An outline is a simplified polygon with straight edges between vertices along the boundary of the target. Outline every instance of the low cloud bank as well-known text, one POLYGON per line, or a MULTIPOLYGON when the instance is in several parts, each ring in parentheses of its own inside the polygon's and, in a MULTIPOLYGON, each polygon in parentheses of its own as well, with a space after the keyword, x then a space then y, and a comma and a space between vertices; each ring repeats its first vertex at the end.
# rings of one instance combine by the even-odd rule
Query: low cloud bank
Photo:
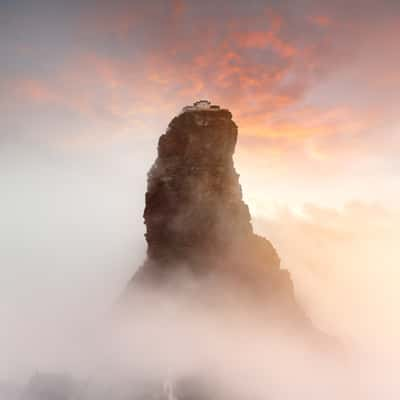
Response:
MULTIPOLYGON (((236 311, 241 307, 219 308, 201 300, 212 298, 217 288, 206 286, 200 297, 189 301, 176 290, 151 290, 140 294, 140 298, 128 310, 129 317, 121 318, 111 311, 95 314, 83 305, 74 309, 74 315, 66 309, 50 307, 51 314, 38 319, 33 315, 15 315, 14 332, 9 329, 1 330, 2 345, 12 344, 15 350, 7 352, 11 364, 19 360, 19 365, 27 364, 25 377, 8 376, 17 380, 28 380, 33 371, 66 372, 87 383, 81 397, 87 399, 98 399, 110 390, 117 390, 115 397, 123 398, 139 389, 143 382, 162 382, 207 377, 206 387, 215 393, 239 399, 246 397, 284 399, 296 398, 357 399, 399 398, 400 389, 392 372, 397 370, 399 349, 396 340, 400 326, 396 312, 400 299, 396 289, 398 285, 398 252, 396 242, 400 219, 398 212, 371 205, 351 203, 339 211, 308 205, 301 214, 281 208, 273 218, 254 218, 255 229, 273 242, 282 258, 282 267, 291 270, 299 298, 316 324, 330 334, 336 335, 348 352, 345 358, 333 356, 327 352, 315 352, 290 335, 277 331, 272 323, 260 320, 259 313, 236 311)), ((188 278, 185 292, 193 292, 193 282, 188 278)))
POLYGON ((397 311, 400 304, 400 294, 398 288, 400 275, 399 268, 400 254, 398 246, 398 239, 400 232, 400 214, 398 210, 392 210, 375 205, 354 202, 348 204, 340 210, 318 207, 314 205, 306 205, 300 214, 285 208, 279 208, 273 218, 258 218, 254 220, 255 229, 270 238, 277 248, 282 260, 282 267, 290 270, 295 281, 297 294, 315 321, 326 329, 337 334, 361 349, 367 349, 379 352, 384 351, 392 353, 400 350, 396 339, 400 332, 400 319, 397 311))

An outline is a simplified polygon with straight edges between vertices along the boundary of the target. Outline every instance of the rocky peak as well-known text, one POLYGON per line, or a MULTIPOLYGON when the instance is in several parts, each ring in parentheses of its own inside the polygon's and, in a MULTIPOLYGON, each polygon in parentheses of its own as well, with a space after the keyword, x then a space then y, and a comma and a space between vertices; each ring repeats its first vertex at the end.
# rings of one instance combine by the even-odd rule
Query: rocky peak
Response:
POLYGON ((234 239, 252 234, 249 210, 242 200, 242 193, 234 167, 232 158, 237 140, 237 128, 228 110, 218 110, 200 109, 181 113, 172 120, 165 134, 160 137, 158 147, 158 157, 148 176, 148 187, 144 217, 147 230, 148 255, 152 260, 169 261, 180 260, 191 261, 196 257, 201 255, 222 254, 234 239))
MULTIPOLYGON (((320 341, 326 343, 325 338, 316 331, 296 301, 289 272, 281 269, 278 255, 271 243, 253 232, 249 210, 243 199, 238 175, 234 169, 233 156, 239 131, 229 111, 212 106, 209 102, 202 101, 183 109, 179 115, 172 119, 166 131, 159 139, 157 158, 149 172, 144 217, 146 228, 147 258, 141 268, 135 274, 127 291, 131 301, 124 302, 128 307, 128 314, 139 315, 153 311, 168 315, 167 320, 181 328, 178 321, 182 319, 191 323, 198 315, 201 327, 204 316, 211 326, 230 321, 226 328, 228 337, 236 328, 251 327, 248 332, 259 332, 260 328, 271 334, 271 328, 284 329, 286 333, 298 336, 313 346, 320 341)), ((167 397, 178 399, 225 399, 233 397, 225 388, 219 394, 218 373, 203 369, 199 366, 179 374, 174 378, 167 397)), ((196 328, 194 343, 198 341, 196 328)))
POLYGON ((201 100, 192 106, 187 107, 171 121, 166 131, 159 139, 157 158, 149 172, 144 215, 148 248, 146 260, 131 282, 167 280, 178 267, 197 276, 207 276, 211 274, 221 280, 221 287, 233 282, 253 299, 275 300, 299 312, 294 296, 292 282, 287 271, 281 270, 279 257, 271 243, 253 232, 249 210, 243 200, 239 177, 234 168, 233 156, 239 131, 229 111, 201 100))

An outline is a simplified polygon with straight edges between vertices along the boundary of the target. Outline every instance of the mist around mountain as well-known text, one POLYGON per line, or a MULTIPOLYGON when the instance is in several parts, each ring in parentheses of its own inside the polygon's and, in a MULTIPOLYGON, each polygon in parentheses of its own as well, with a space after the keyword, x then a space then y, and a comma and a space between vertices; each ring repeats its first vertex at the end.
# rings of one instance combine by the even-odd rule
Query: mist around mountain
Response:
MULTIPOLYGON (((313 218, 301 219, 289 213, 281 216, 281 224, 270 220, 252 220, 242 192, 232 158, 238 131, 229 110, 207 108, 187 110, 173 119, 159 142, 157 158, 149 173, 144 209, 148 249, 146 259, 122 292, 113 308, 99 318, 84 314, 81 322, 70 327, 63 339, 53 343, 47 340, 52 336, 43 330, 43 336, 36 338, 36 350, 42 357, 40 370, 14 384, 10 380, 0 385, 0 399, 36 400, 105 399, 222 399, 266 398, 277 399, 377 399, 384 393, 385 399, 396 398, 399 390, 386 368, 393 360, 385 355, 378 365, 370 354, 365 354, 346 336, 337 335, 338 317, 330 307, 333 324, 321 324, 312 309, 320 307, 321 291, 329 287, 329 280, 317 275, 327 270, 323 255, 328 254, 334 260, 335 252, 355 237, 340 215, 326 215, 319 209, 308 210, 313 218), (315 285, 309 298, 302 297, 304 287, 293 285, 293 281, 315 285), (322 215, 329 225, 318 224, 322 215), (290 276, 308 275, 304 280, 290 276)), ((375 228, 365 234, 370 240, 375 232, 390 234, 382 223, 386 218, 374 220, 375 228)), ((349 299, 331 297, 344 311, 349 299)), ((365 209, 354 217, 360 224, 368 213, 365 209)), ((26 341, 30 341, 32 332, 28 328, 24 332, 26 341)), ((341 279, 350 276, 348 270, 341 279)))

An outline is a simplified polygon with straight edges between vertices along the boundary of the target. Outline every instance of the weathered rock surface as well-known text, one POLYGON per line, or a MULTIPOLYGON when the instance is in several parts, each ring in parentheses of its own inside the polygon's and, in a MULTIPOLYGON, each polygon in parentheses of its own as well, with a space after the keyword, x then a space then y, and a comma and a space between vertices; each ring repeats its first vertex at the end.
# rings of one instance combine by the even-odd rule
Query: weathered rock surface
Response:
POLYGON ((132 281, 133 285, 140 282, 154 283, 167 281, 176 269, 189 272, 200 279, 207 276, 235 287, 235 297, 239 288, 244 299, 251 299, 262 305, 272 302, 288 309, 291 315, 303 315, 295 302, 292 282, 287 271, 280 269, 280 258, 271 243, 253 232, 249 210, 242 198, 242 192, 232 159, 236 144, 238 129, 229 110, 206 107, 202 108, 193 107, 177 116, 171 121, 165 134, 160 137, 158 145, 158 156, 148 175, 148 185, 144 215, 148 248, 147 259, 132 281))

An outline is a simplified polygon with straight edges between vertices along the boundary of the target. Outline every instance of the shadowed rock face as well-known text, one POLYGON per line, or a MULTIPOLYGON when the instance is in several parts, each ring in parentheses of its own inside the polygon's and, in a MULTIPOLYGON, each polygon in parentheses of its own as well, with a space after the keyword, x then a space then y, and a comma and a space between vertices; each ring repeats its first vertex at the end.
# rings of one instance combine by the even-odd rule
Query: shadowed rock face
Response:
POLYGON ((234 169, 232 157, 237 139, 237 128, 228 111, 206 111, 186 112, 173 119, 166 132, 159 140, 158 157, 149 174, 144 216, 147 229, 148 257, 161 262, 178 261, 187 261, 192 264, 195 259, 207 255, 223 255, 237 238, 248 238, 252 233, 249 210, 243 202, 238 177, 234 169))
POLYGON ((254 299, 273 299, 297 311, 291 279, 287 271, 281 270, 279 257, 269 241, 253 233, 248 206, 243 202, 239 176, 235 171, 232 158, 237 140, 238 129, 229 111, 224 109, 212 110, 203 109, 186 111, 177 116, 171 121, 165 134, 160 137, 158 145, 158 156, 148 175, 148 185, 144 215, 148 248, 147 259, 132 281, 133 283, 141 281, 153 282, 167 280, 175 269, 183 269, 199 277, 210 275, 226 282, 233 283, 254 299))

